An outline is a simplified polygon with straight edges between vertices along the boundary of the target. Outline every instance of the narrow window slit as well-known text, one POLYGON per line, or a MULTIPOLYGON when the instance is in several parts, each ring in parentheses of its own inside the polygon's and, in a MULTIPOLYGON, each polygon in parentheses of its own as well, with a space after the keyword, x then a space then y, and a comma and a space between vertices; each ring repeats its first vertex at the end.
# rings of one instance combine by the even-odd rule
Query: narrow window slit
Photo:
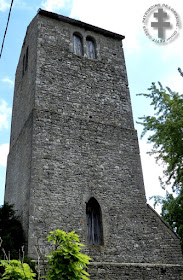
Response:
POLYGON ((25 56, 24 54, 23 59, 22 72, 22 78, 24 76, 25 72, 25 56))
POLYGON ((27 70, 28 66, 28 46, 26 50, 25 61, 25 72, 27 70))
POLYGON ((26 52, 23 57, 22 72, 22 77, 23 77, 28 68, 28 55, 29 57, 28 52, 28 48, 27 46, 26 52))
POLYGON ((90 58, 96 59, 96 48, 95 43, 93 39, 94 38, 88 37, 86 39, 86 47, 87 57, 90 58))
POLYGON ((74 34, 73 37, 73 43, 74 49, 74 53, 79 55, 83 55, 83 48, 82 39, 80 35, 74 34))

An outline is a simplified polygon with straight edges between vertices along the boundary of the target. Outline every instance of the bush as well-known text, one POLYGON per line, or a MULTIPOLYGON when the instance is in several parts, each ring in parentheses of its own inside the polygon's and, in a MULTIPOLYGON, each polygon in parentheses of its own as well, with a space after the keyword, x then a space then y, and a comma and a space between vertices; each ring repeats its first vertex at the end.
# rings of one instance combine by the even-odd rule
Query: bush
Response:
MULTIPOLYGON (((23 245, 25 240, 24 241, 24 236, 22 226, 19 220, 19 217, 15 215, 15 212, 12 205, 5 203, 4 205, 0 207, 0 237, 1 237, 3 241, 2 246, 6 253, 11 252, 11 259, 18 259, 19 255, 19 251, 23 245)), ((1 250, 0 253, 0 259, 4 259, 4 254, 1 250)))
MULTIPOLYGON (((28 257, 24 257, 23 247, 24 241, 24 236, 22 227, 18 216, 16 216, 12 205, 6 203, 0 207, 0 247, 2 246, 4 250, 0 250, 0 280, 4 279, 19 280, 32 280, 36 278, 40 279, 40 269, 38 266, 39 274, 35 273, 35 268, 28 257), (22 261, 18 260, 20 253, 20 249, 22 249, 23 256, 22 261)), ((78 280, 82 279, 89 280, 89 275, 85 270, 90 259, 87 255, 81 253, 80 250, 84 245, 79 242, 79 236, 74 231, 67 233, 58 229, 49 233, 47 238, 49 242, 52 242, 53 246, 52 252, 48 255, 48 271, 46 276, 43 277, 49 280, 55 280, 59 279, 70 280, 78 280)))
POLYGON ((4 269, 4 272, 2 276, 2 279, 17 280, 31 280, 35 279, 36 275, 31 269, 28 264, 24 263, 21 263, 21 261, 15 260, 1 260, 0 263, 0 267, 1 265, 4 269))
POLYGON ((50 232, 47 238, 49 242, 53 242, 54 248, 51 254, 47 255, 48 259, 48 273, 45 278, 49 280, 55 280, 59 279, 70 280, 78 280, 82 279, 89 280, 89 274, 83 269, 86 269, 90 259, 87 255, 81 253, 80 250, 84 245, 79 243, 79 237, 74 231, 67 233, 61 230, 57 229, 57 230, 50 232))

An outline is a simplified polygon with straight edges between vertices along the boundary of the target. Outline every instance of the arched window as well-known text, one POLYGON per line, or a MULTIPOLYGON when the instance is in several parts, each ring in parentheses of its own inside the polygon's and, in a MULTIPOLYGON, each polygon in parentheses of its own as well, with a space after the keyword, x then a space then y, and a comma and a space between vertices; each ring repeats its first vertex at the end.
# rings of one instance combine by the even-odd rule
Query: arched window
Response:
POLYGON ((103 245, 103 238, 102 219, 102 215, 100 206, 96 199, 92 197, 88 202, 86 205, 87 226, 87 240, 88 244, 93 245, 103 245))
POLYGON ((73 37, 73 43, 74 49, 74 53, 79 55, 83 55, 83 48, 82 39, 80 35, 76 34, 74 34, 73 37))
POLYGON ((94 40, 90 37, 87 37, 86 40, 86 49, 87 57, 91 58, 96 59, 96 49, 94 40))

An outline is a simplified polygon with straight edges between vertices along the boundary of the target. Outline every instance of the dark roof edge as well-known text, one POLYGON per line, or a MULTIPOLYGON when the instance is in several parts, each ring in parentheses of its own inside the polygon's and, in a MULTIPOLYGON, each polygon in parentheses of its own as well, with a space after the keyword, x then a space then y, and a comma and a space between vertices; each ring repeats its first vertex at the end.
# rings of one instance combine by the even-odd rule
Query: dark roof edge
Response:
POLYGON ((101 33, 109 37, 111 37, 119 40, 123 40, 125 37, 125 36, 115 33, 112 32, 95 26, 82 22, 78 20, 73 19, 65 16, 50 12, 49 12, 45 10, 39 9, 37 13, 38 14, 46 16, 57 20, 61 20, 61 21, 69 23, 77 26, 82 27, 86 29, 91 30, 96 32, 101 33))

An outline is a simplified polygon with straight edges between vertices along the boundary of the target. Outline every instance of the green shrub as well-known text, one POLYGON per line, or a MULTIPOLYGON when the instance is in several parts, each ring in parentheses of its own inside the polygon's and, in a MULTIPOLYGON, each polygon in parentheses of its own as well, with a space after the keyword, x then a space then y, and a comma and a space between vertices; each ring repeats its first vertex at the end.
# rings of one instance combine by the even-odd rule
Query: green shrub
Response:
MULTIPOLYGON (((37 277, 40 279, 40 269, 38 275, 37 274, 29 258, 25 257, 22 248, 23 258, 22 262, 18 260, 20 251, 24 243, 24 236, 22 227, 18 217, 16 216, 12 205, 6 203, 0 207, 0 247, 2 246, 3 250, 0 250, 0 280, 4 279, 17 280, 31 280, 37 277)), ((85 246, 79 242, 79 236, 74 231, 67 233, 58 229, 51 232, 47 237, 48 241, 52 243, 54 248, 50 254, 46 256, 48 259, 48 271, 46 276, 43 277, 49 280, 55 280, 59 279, 70 280, 78 280, 82 279, 89 280, 89 275, 85 270, 89 263, 90 257, 80 252, 81 247, 85 246)))
POLYGON ((9 261, 5 260, 1 260, 0 263, 0 267, 1 265, 4 269, 4 272, 1 279, 18 280, 31 280, 35 279, 36 275, 31 269, 28 264, 24 263, 21 263, 21 261, 15 260, 11 260, 9 261))
POLYGON ((80 250, 84 245, 79 243, 79 237, 74 231, 67 233, 61 230, 57 229, 57 230, 50 232, 47 238, 49 242, 53 242, 54 248, 51 254, 47 255, 48 259, 48 273, 45 278, 49 280, 55 280, 59 279, 70 280, 78 280, 83 279, 88 280, 89 274, 83 269, 86 269, 90 259, 87 255, 81 253, 80 250))

